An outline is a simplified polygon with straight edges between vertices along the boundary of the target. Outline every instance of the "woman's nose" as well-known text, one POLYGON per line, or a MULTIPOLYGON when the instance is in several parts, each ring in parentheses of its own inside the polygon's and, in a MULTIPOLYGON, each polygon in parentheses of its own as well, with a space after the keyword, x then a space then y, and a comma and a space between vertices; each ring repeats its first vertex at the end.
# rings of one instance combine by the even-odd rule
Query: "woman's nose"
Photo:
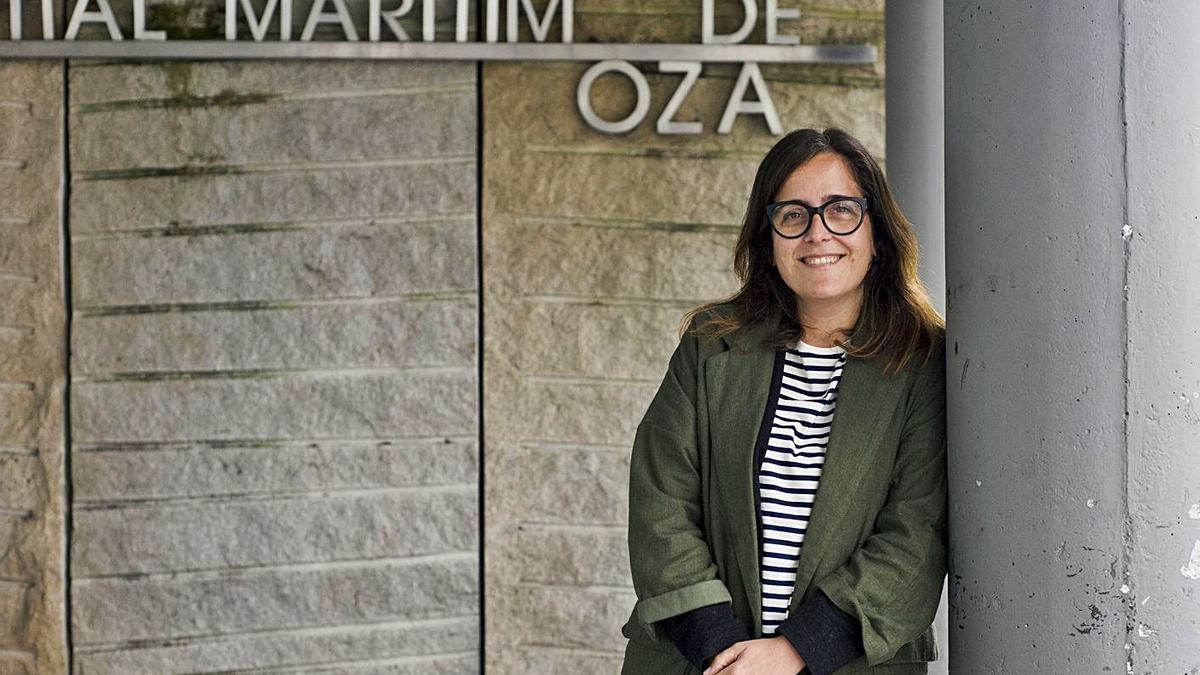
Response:
POLYGON ((814 214, 807 232, 803 235, 802 240, 811 242, 826 241, 832 238, 832 234, 825 225, 823 218, 814 214))

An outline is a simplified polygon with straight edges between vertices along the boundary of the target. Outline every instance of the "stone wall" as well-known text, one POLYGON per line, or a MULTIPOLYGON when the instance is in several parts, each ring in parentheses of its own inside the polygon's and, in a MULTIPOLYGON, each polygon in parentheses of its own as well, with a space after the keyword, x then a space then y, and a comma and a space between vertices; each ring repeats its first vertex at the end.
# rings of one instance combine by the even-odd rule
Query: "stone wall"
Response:
POLYGON ((64 473, 65 423, 64 417, 65 351, 65 310, 62 263, 63 66, 50 63, 0 63, 0 394, 0 673, 61 672, 66 668, 64 518, 67 484, 64 473))
POLYGON ((72 300, 71 427, 73 526, 71 541, 72 644, 78 673, 169 673, 287 667, 462 673, 478 664, 477 408, 475 66, 389 63, 145 64, 85 63, 70 65, 70 215, 72 300))

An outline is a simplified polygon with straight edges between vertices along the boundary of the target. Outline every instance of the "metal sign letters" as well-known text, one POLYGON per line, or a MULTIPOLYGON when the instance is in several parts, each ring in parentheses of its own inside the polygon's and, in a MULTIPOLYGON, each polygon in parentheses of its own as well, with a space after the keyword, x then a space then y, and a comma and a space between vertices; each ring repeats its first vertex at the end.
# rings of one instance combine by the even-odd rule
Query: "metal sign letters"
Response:
POLYGON ((437 42, 435 33, 437 2, 422 0, 416 14, 416 0, 402 0, 386 9, 382 0, 369 0, 366 18, 353 16, 345 0, 312 0, 298 35, 294 35, 294 0, 267 0, 260 13, 248 0, 224 0, 223 40, 168 40, 166 27, 147 26, 147 3, 155 0, 132 0, 132 35, 125 35, 108 0, 67 0, 68 17, 60 40, 55 23, 55 0, 9 0, 8 36, 0 41, 0 58, 267 59, 373 59, 507 61, 548 60, 597 62, 585 71, 577 86, 577 106, 582 117, 595 131, 611 134, 627 133, 645 123, 650 104, 650 89, 645 75, 630 62, 656 62, 658 72, 684 76, 654 124, 658 134, 701 134, 703 122, 675 120, 675 115, 700 76, 704 62, 737 62, 741 69, 716 128, 718 134, 729 134, 737 115, 761 115, 774 136, 784 131, 758 63, 871 63, 877 58, 875 45, 805 46, 779 29, 782 21, 799 19, 800 9, 778 7, 778 0, 763 0, 764 45, 743 44, 758 24, 760 15, 757 0, 741 0, 741 24, 732 33, 717 33, 714 0, 701 0, 701 44, 574 44, 574 0, 548 0, 541 15, 530 0, 484 0, 481 8, 467 0, 454 0, 454 42, 437 42), (607 74, 624 77, 632 83, 636 93, 634 109, 622 120, 605 120, 592 108, 591 91, 596 80, 607 74), (109 40, 76 40, 82 28, 90 23, 103 28, 109 40), (478 10, 482 15, 481 41, 469 40, 469 17, 478 10), (312 40, 323 23, 342 33, 344 40, 312 40), (40 36, 26 35, 25 10, 37 11, 30 22, 40 27, 40 36), (405 29, 399 19, 414 20, 419 12, 420 40, 405 29), (520 43, 522 18, 534 42, 520 43), (560 42, 547 42, 556 23, 560 42), (358 29, 366 23, 365 36, 358 29))

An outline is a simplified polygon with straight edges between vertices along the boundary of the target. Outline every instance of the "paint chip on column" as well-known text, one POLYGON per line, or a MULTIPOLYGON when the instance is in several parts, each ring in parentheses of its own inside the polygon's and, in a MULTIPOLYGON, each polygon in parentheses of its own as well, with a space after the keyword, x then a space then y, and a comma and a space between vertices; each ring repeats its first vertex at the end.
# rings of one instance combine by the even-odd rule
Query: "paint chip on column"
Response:
POLYGON ((1192 579, 1200 580, 1200 540, 1197 540, 1194 545, 1188 563, 1181 568, 1181 573, 1186 577, 1192 579))

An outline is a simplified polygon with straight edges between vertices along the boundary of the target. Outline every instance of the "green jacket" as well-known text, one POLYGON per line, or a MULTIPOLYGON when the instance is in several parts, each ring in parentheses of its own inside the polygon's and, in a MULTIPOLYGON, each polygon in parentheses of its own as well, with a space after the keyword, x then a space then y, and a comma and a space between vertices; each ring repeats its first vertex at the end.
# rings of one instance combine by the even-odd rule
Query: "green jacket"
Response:
MULTIPOLYGON (((773 321, 718 339, 700 339, 688 332, 673 354, 663 381, 636 432, 631 461, 629 496, 629 554, 637 603, 622 633, 629 639, 622 673, 636 675, 696 673, 656 622, 710 604, 730 602, 736 616, 753 621, 755 636, 761 636, 761 593, 754 490, 755 442, 768 400, 775 350, 761 343, 773 321)), ((925 662, 938 658, 931 627, 941 591, 946 565, 945 402, 944 344, 940 343, 936 357, 923 367, 911 361, 898 375, 884 376, 885 359, 848 359, 844 367, 822 475, 799 565, 792 608, 820 588, 837 607, 860 620, 866 654, 839 670, 837 674, 925 672, 925 662)))

